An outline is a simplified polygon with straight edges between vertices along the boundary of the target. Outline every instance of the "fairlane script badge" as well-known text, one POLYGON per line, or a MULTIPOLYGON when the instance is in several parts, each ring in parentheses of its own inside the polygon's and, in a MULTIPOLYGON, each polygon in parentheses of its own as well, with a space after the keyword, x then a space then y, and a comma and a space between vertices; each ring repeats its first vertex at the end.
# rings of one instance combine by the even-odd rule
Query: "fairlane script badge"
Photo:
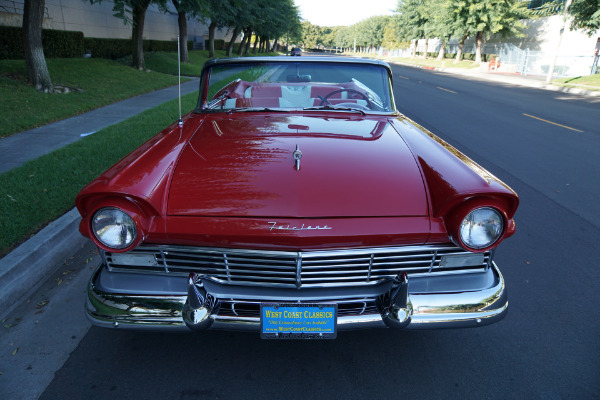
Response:
POLYGON ((314 230, 330 230, 333 228, 326 225, 322 226, 317 225, 315 226, 308 225, 302 224, 299 228, 298 226, 284 225, 279 225, 275 222, 269 222, 267 223, 271 225, 269 229, 270 231, 277 230, 297 231, 314 230))

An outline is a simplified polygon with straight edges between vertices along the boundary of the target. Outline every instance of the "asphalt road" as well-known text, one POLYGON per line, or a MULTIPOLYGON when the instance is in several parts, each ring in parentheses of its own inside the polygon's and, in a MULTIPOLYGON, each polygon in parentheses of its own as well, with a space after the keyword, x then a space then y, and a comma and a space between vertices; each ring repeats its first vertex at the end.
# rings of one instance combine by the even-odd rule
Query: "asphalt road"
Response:
MULTIPOLYGON (((198 335, 124 332, 90 328, 80 342, 71 345, 73 352, 62 357, 66 360, 40 398, 45 399, 201 399, 258 399, 364 398, 449 399, 600 399, 600 289, 597 260, 600 249, 600 171, 596 154, 600 149, 600 101, 561 93, 489 83, 404 67, 394 67, 395 96, 399 110, 452 144, 510 185, 520 195, 521 204, 516 217, 518 234, 501 245, 495 258, 506 278, 510 301, 508 317, 498 324, 475 329, 399 332, 389 330, 342 332, 335 341, 265 341, 253 334, 230 332, 209 332, 198 335)), ((65 314, 81 313, 83 277, 90 274, 87 265, 80 261, 80 271, 71 293, 64 296, 65 314)), ((55 325, 62 325, 58 315, 39 331, 59 342, 58 336, 77 342, 65 327, 55 334, 55 325)), ((34 356, 31 362, 15 364, 33 374, 39 367, 34 356)), ((80 317, 71 330, 81 329, 87 323, 80 317)), ((35 307, 21 308, 22 313, 33 312, 35 307)), ((28 378, 13 384, 30 385, 28 378)))

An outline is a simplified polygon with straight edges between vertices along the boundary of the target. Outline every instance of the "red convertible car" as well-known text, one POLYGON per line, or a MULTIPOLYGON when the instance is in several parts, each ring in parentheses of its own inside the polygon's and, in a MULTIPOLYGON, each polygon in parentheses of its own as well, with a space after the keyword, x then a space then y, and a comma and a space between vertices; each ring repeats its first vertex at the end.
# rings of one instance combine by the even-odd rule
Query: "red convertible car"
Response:
POLYGON ((161 132, 95 179, 80 192, 75 202, 82 216, 80 231, 99 247, 103 261, 90 280, 86 309, 90 320, 98 326, 128 329, 167 329, 178 330, 237 329, 257 331, 264 338, 333 338, 344 329, 387 327, 397 329, 417 329, 484 326, 504 318, 508 305, 504 280, 492 257, 497 246, 516 231, 513 219, 519 198, 507 185, 445 142, 401 114, 394 104, 391 67, 381 61, 340 58, 278 58, 212 59, 203 68, 197 108, 161 132))

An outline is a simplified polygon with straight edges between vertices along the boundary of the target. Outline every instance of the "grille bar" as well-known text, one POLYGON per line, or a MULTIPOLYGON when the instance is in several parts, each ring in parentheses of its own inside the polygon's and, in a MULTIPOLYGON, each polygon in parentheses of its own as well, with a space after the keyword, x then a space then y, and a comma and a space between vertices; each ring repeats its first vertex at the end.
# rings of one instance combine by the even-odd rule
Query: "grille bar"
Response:
POLYGON ((111 271, 120 271, 171 274, 187 274, 194 272, 226 284, 240 284, 256 286, 305 287, 340 286, 374 284, 384 279, 392 278, 405 271, 409 276, 435 276, 483 272, 491 266, 492 252, 487 252, 473 258, 473 253, 451 245, 441 246, 415 246, 298 252, 208 248, 177 246, 143 245, 127 253, 137 257, 120 257, 116 254, 105 252, 104 257, 111 271), (442 265, 442 258, 449 256, 463 257, 466 261, 451 267, 442 265), (136 263, 142 255, 143 262, 136 263))

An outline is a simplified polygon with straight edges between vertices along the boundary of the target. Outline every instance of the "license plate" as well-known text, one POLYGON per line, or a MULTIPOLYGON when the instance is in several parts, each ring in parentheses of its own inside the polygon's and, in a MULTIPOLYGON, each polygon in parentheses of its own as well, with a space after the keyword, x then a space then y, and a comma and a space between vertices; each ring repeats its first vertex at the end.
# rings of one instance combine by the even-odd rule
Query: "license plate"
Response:
POLYGON ((268 339, 335 339, 337 335, 337 304, 293 304, 261 304, 261 338, 268 339))

